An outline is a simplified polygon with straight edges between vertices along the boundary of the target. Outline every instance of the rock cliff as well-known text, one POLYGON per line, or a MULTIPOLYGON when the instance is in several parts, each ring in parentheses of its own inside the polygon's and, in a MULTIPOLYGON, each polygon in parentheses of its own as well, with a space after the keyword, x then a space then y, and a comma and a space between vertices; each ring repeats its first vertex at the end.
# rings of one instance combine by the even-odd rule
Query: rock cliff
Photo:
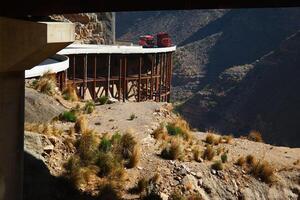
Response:
POLYGON ((94 44, 112 44, 114 40, 114 28, 113 26, 114 14, 110 12, 105 13, 87 13, 73 14, 55 15, 51 15, 50 18, 57 21, 62 21, 75 23, 75 38, 77 43, 94 44))

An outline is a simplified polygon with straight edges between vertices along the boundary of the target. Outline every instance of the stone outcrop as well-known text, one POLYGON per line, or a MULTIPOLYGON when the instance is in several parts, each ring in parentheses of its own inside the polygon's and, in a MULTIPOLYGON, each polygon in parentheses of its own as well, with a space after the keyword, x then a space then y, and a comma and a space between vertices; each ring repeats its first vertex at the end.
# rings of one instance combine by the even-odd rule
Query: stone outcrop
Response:
POLYGON ((53 118, 58 116, 61 113, 66 110, 63 106, 48 95, 40 93, 33 89, 29 88, 26 87, 25 92, 25 122, 34 123, 45 123, 50 122, 53 118))
POLYGON ((113 26, 114 14, 110 12, 104 13, 87 13, 73 14, 55 15, 51 15, 50 18, 56 21, 63 21, 75 23, 75 35, 76 43, 93 44, 112 44, 114 40, 114 28, 113 26))

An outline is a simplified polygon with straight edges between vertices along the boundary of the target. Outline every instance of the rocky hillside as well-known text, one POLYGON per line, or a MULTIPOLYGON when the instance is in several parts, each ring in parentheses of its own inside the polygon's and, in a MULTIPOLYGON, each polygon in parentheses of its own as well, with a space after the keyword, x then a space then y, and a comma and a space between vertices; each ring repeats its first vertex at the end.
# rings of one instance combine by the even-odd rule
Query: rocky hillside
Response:
MULTIPOLYGON (((144 200, 148 199, 169 200, 174 200, 192 195, 196 196, 200 199, 288 199, 299 200, 300 190, 299 180, 300 172, 300 165, 299 148, 276 147, 262 143, 254 142, 244 139, 225 137, 214 135, 212 143, 207 139, 210 135, 200 132, 192 132, 185 126, 183 121, 171 112, 172 108, 170 104, 151 102, 143 102, 139 103, 129 102, 125 103, 118 102, 107 105, 97 105, 92 113, 83 115, 87 120, 83 126, 81 121, 81 131, 84 127, 94 131, 96 139, 101 141, 99 148, 109 144, 108 136, 114 132, 123 135, 130 130, 131 134, 135 138, 140 150, 140 156, 135 166, 122 168, 124 175, 114 174, 120 185, 116 193, 114 188, 101 189, 106 182, 114 177, 100 175, 104 165, 89 165, 87 161, 77 167, 70 179, 66 171, 71 164, 70 157, 75 155, 74 159, 78 159, 87 153, 93 151, 95 141, 86 132, 77 131, 79 122, 53 121, 44 125, 49 128, 42 129, 38 126, 27 124, 25 135, 25 175, 24 198, 29 200, 42 199, 83 199, 118 200, 113 194, 119 194, 123 200, 144 200), (185 139, 182 135, 172 136, 169 128, 161 130, 161 124, 174 123, 180 124, 180 129, 189 135, 185 139), (175 157, 169 158, 163 157, 163 150, 168 145, 173 143, 179 146, 171 151, 176 151, 175 157), (257 164, 266 175, 266 178, 260 174, 255 175, 251 170, 253 163, 257 164), (235 164, 238 159, 252 154, 253 159, 248 158, 246 163, 235 164), (206 158, 207 151, 212 148, 212 158, 206 158), (80 157, 75 153, 84 147, 86 151, 81 152, 80 157), (268 177, 272 177, 272 182, 266 182, 268 177), (86 138, 86 143, 81 143, 82 138, 86 138), (213 166, 222 159, 223 163, 213 166), (55 132, 50 127, 61 130, 55 132), (157 134, 167 134, 160 138, 157 134), (135 118, 129 118, 133 113, 135 118), (258 163, 270 163, 262 165, 258 163)), ((98 154, 92 154, 92 160, 97 160, 98 154)), ((74 106, 78 104, 84 106, 83 102, 73 102, 74 106)), ((107 146, 106 154, 110 154, 109 149, 114 146, 107 146)), ((114 169, 114 163, 108 162, 110 168, 114 169)), ((48 108, 50 104, 46 104, 42 107, 48 108)))
POLYGON ((299 67, 300 61, 300 52, 299 48, 300 42, 300 32, 289 37, 280 44, 278 48, 251 64, 231 67, 221 73, 216 81, 198 92, 182 106, 182 113, 193 125, 202 129, 213 128, 222 132, 240 134, 253 129, 259 130, 264 134, 263 136, 269 143, 284 145, 299 146, 299 129, 298 124, 300 104, 300 96, 298 90, 300 83, 300 71, 299 67))
POLYGON ((75 23, 75 39, 77 43, 94 44, 112 44, 113 40, 113 28, 112 26, 113 14, 109 12, 105 13, 85 13, 75 14, 55 15, 51 15, 50 18, 56 21, 62 21, 75 23))

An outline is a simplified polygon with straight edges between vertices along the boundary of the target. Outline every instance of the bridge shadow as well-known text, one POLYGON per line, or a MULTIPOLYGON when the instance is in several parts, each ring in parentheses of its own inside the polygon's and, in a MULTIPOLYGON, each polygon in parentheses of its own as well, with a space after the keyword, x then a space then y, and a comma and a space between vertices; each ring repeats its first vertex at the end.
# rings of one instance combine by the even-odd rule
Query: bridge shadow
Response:
POLYGON ((24 154, 24 200, 70 200, 95 200, 95 198, 90 196, 86 194, 81 193, 72 187, 71 183, 62 177, 56 177, 51 175, 46 165, 40 160, 34 157, 25 151, 24 154))

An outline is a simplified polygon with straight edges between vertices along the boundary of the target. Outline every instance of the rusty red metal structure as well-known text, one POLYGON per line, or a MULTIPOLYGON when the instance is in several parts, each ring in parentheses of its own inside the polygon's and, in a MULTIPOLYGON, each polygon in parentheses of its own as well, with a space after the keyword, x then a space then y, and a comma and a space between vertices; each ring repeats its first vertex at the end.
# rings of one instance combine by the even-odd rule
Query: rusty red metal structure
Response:
POLYGON ((170 101, 170 93, 172 73, 172 52, 162 52, 160 53, 138 54, 74 54, 68 55, 70 60, 70 68, 64 73, 58 74, 58 78, 61 89, 67 85, 72 85, 77 89, 77 93, 81 98, 85 98, 89 95, 94 100, 102 96, 109 96, 120 101, 132 100, 137 102, 149 100, 159 101, 170 101))

